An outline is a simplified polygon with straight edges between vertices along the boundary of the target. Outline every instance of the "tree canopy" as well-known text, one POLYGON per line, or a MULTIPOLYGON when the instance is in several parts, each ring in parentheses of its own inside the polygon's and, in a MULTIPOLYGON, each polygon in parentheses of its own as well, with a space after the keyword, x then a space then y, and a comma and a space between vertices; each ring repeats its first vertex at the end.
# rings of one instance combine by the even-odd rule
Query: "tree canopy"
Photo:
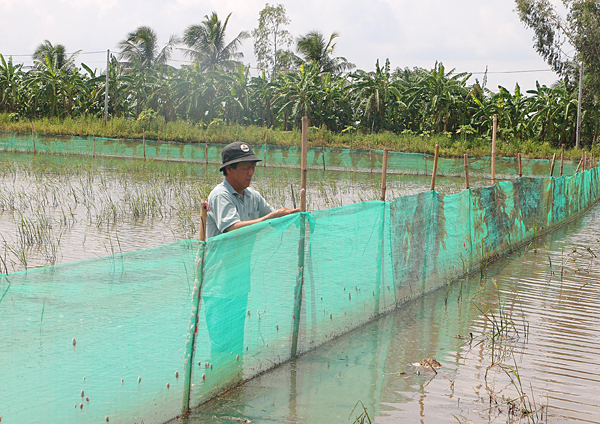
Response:
POLYGON ((190 57, 199 62, 204 69, 213 69, 217 67, 232 71, 236 69, 241 63, 240 61, 243 57, 243 53, 238 51, 241 43, 250 36, 246 31, 242 31, 231 41, 227 43, 225 34, 231 13, 226 17, 225 21, 221 21, 214 11, 210 16, 206 15, 200 24, 191 25, 184 31, 183 42, 187 47, 185 53, 190 57))

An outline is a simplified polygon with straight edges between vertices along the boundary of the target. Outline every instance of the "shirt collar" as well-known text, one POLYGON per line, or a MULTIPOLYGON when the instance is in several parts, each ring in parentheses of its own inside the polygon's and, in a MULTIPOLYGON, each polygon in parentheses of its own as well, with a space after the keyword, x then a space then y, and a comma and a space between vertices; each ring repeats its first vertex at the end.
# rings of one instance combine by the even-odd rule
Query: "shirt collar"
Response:
MULTIPOLYGON (((240 196, 240 195, 232 186, 226 178, 224 178, 223 183, 225 188, 232 194, 240 196)), ((250 194, 249 193, 248 189, 244 189, 243 194, 244 192, 244 195, 250 194)))

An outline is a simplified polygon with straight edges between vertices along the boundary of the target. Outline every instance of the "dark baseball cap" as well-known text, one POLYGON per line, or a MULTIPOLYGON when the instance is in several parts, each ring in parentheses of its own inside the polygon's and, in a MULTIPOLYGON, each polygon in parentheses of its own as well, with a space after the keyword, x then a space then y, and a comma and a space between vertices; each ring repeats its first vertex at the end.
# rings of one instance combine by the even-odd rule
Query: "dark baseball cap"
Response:
POLYGON ((222 159, 222 165, 219 170, 221 171, 227 166, 236 163, 248 161, 257 162, 261 161, 253 152, 249 145, 243 142, 233 142, 224 147, 221 153, 222 159))

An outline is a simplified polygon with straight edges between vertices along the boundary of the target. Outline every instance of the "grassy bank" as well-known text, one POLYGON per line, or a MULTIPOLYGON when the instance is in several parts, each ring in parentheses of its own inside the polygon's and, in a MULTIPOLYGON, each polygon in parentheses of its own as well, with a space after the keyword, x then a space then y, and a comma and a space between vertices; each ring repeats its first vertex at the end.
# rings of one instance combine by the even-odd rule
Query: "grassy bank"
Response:
MULTIPOLYGON (((7 114, 0 114, 0 131, 31 133, 32 127, 36 133, 51 135, 62 135, 95 136, 119 139, 141 139, 145 130, 145 137, 149 140, 171 141, 193 143, 217 143, 226 144, 233 141, 244 141, 251 145, 267 143, 274 145, 301 145, 301 132, 297 130, 287 132, 253 126, 227 125, 220 121, 215 121, 206 128, 180 120, 168 123, 161 119, 147 120, 136 120, 121 118, 113 118, 106 123, 101 119, 91 117, 79 118, 25 120, 13 123, 7 114)), ((309 145, 316 147, 324 146, 331 147, 361 149, 388 149, 396 151, 433 154, 436 144, 440 144, 440 156, 445 157, 455 157, 467 154, 472 157, 489 156, 491 152, 491 139, 478 137, 446 134, 438 135, 423 135, 408 133, 398 134, 387 132, 373 134, 351 133, 334 133, 322 128, 310 127, 309 132, 309 145)), ((554 153, 560 154, 560 148, 549 143, 532 140, 503 140, 499 137, 497 145, 497 156, 516 157, 519 152, 525 157, 547 159, 554 153)), ((576 160, 581 157, 581 151, 574 149, 566 149, 566 159, 576 160)))

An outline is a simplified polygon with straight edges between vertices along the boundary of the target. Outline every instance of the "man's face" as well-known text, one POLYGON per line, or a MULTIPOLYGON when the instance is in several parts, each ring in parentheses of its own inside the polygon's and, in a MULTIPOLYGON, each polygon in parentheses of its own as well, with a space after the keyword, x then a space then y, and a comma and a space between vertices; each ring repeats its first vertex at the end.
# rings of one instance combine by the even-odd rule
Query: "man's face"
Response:
POLYGON ((227 179, 234 189, 239 192, 249 187, 251 182, 252 177, 255 171, 256 162, 251 161, 239 162, 234 170, 231 166, 227 166, 227 179))

